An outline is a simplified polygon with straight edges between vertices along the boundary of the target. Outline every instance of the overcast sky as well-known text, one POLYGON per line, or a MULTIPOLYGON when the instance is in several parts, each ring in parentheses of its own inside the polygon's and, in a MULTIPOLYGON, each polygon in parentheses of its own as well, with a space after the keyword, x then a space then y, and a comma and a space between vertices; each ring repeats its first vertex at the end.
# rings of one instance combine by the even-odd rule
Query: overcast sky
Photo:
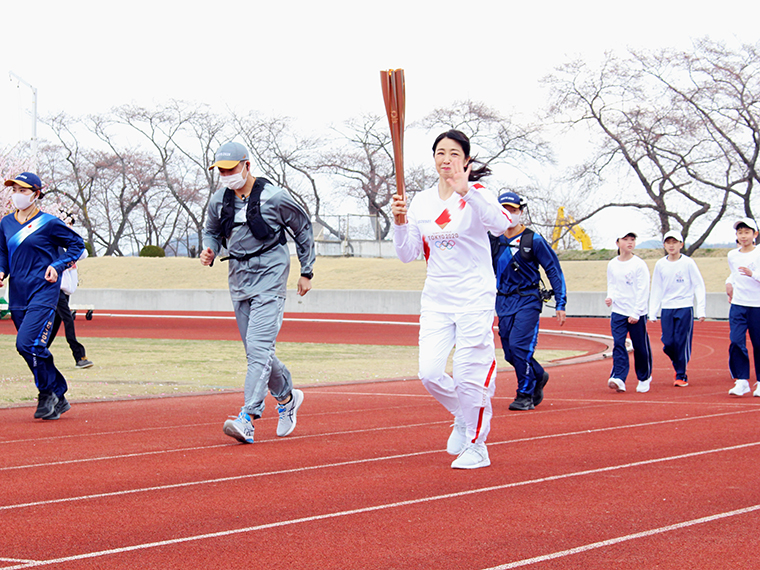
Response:
MULTIPOLYGON (((64 111, 75 116, 106 111, 111 107, 132 102, 150 105, 170 99, 205 102, 215 110, 255 111, 292 117, 299 132, 321 131, 361 112, 384 113, 379 77, 380 69, 405 68, 407 88, 407 124, 433 110, 465 98, 483 102, 505 113, 532 114, 545 99, 538 81, 556 66, 577 55, 596 61, 608 50, 631 48, 689 47, 693 39, 704 36, 745 43, 757 41, 760 10, 755 2, 727 0, 718 3, 641 0, 637 2, 566 1, 524 2, 485 0, 474 2, 395 0, 364 2, 338 0, 273 2, 225 0, 217 2, 173 2, 136 0, 111 4, 100 1, 15 1, 3 6, 4 45, 0 53, 0 148, 31 137, 31 89, 8 76, 11 71, 38 89, 38 116, 64 111)), ((597 233, 606 234, 605 223, 598 222, 597 233)), ((610 236, 604 235, 601 245, 609 247, 610 236)), ((48 136, 41 125, 37 136, 48 136)), ((631 215, 631 223, 643 223, 631 215)))

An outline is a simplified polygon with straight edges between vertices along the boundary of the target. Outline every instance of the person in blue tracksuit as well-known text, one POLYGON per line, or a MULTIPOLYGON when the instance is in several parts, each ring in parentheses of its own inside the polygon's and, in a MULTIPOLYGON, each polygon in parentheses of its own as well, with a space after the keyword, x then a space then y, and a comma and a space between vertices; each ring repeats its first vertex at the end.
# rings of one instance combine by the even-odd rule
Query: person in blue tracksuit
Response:
POLYGON ((554 292, 557 322, 562 326, 566 318, 566 287, 564 277, 556 254, 543 237, 529 229, 521 222, 527 202, 512 191, 507 191, 500 194, 499 203, 512 215, 512 222, 505 234, 491 238, 493 265, 497 280, 496 312, 498 317, 499 333, 505 358, 515 369, 518 385, 515 399, 509 406, 509 410, 532 410, 543 401, 543 390, 550 376, 534 358, 539 329, 539 318, 543 303, 540 293, 540 266, 544 269, 554 292))
POLYGON ((52 421, 71 408, 65 396, 68 387, 65 379, 55 366, 52 355, 46 346, 54 323, 60 288, 60 277, 64 270, 74 265, 84 250, 83 238, 56 216, 39 211, 38 203, 42 196, 42 183, 36 174, 25 172, 3 183, 12 188, 12 201, 16 210, 0 220, 0 287, 9 276, 9 308, 12 320, 17 331, 16 348, 27 363, 33 375, 38 391, 38 404, 34 417, 52 421), (65 251, 60 255, 59 247, 65 251))
POLYGON ((729 319, 730 330, 729 369, 735 384, 729 391, 729 395, 741 397, 750 392, 750 362, 746 338, 748 333, 753 347, 756 386, 753 396, 760 397, 760 383, 758 383, 758 370, 760 366, 760 249, 755 244, 759 235, 757 222, 751 218, 745 217, 735 222, 733 227, 736 231, 738 249, 731 250, 728 254, 728 262, 731 272, 726 281, 726 290, 730 304, 729 319))

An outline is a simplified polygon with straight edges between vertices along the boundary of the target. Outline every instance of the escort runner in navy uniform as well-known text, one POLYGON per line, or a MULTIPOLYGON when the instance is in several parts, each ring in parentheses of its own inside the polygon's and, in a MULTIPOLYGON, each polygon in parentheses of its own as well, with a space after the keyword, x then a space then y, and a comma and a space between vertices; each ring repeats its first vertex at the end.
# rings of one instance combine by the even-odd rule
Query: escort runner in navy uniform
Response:
POLYGON ((48 420, 56 420, 71 407, 65 396, 68 389, 65 378, 55 366, 53 358, 46 345, 55 319, 60 287, 60 276, 66 269, 74 265, 84 250, 83 238, 56 216, 39 211, 38 202, 42 197, 42 182, 35 173, 23 172, 14 179, 5 181, 3 185, 12 187, 12 201, 17 211, 4 217, 0 223, 0 287, 5 278, 9 276, 9 308, 14 325, 17 331, 16 348, 31 369, 38 392, 38 405, 33 417, 48 420))
POLYGON ((290 371, 275 355, 275 342, 282 323, 290 261, 285 232, 289 231, 294 239, 301 270, 297 286, 298 294, 303 296, 310 290, 315 254, 312 226, 307 214, 286 190, 275 186, 265 179, 252 176, 248 151, 241 143, 229 142, 220 147, 210 168, 218 168, 222 187, 211 197, 203 239, 204 249, 200 256, 202 265, 210 266, 224 244, 229 251, 229 266, 228 281, 236 319, 247 357, 247 370, 244 387, 244 404, 238 416, 224 422, 224 433, 244 443, 254 443, 254 430, 252 421, 262 416, 267 389, 277 401, 279 417, 277 436, 288 436, 296 427, 296 413, 304 398, 303 391, 293 388, 290 371))
POLYGON ((499 202, 512 216, 511 225, 503 235, 491 238, 493 263, 497 281, 496 313, 498 317, 499 331, 505 358, 515 369, 518 385, 515 399, 509 406, 509 410, 532 410, 543 401, 543 390, 550 376, 534 358, 539 329, 539 318, 543 303, 540 293, 540 277, 539 266, 543 267, 553 289, 555 299, 557 320, 561 327, 566 319, 566 288, 563 274, 556 254, 542 236, 525 227, 521 221, 527 202, 512 191, 500 193, 499 202))

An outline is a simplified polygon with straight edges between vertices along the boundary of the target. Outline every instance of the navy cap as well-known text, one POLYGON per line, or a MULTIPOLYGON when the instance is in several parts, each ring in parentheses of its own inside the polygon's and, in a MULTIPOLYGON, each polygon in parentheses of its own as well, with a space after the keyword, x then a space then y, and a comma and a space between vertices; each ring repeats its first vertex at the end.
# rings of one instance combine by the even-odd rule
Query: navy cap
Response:
POLYGON ((9 179, 4 182, 4 186, 10 186, 17 184, 23 187, 32 189, 36 191, 42 189, 42 183, 39 177, 35 174, 28 172, 23 172, 14 179, 9 179))
POLYGON ((500 194, 498 198, 499 203, 503 206, 506 205, 512 206, 518 208, 522 208, 525 204, 522 198, 517 194, 511 191, 505 191, 500 194))

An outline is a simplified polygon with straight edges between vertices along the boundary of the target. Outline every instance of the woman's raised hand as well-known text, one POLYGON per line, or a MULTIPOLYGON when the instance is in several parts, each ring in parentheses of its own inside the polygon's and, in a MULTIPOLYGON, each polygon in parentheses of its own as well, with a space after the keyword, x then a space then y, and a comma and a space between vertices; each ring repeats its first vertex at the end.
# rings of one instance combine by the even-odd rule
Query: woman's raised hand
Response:
POLYGON ((463 161, 459 160, 452 160, 452 173, 451 178, 445 179, 445 181, 453 191, 462 196, 466 195, 469 189, 469 177, 472 167, 472 161, 468 162, 466 169, 464 167, 463 161))

